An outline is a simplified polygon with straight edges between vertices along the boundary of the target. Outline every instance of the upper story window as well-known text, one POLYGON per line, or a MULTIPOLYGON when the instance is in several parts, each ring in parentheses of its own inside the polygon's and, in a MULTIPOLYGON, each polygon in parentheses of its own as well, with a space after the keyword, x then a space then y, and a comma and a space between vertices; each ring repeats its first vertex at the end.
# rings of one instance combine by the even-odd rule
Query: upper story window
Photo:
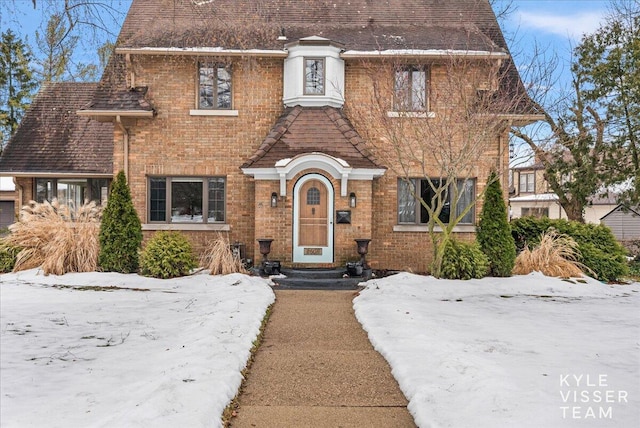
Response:
POLYGON ((149 222, 176 223, 212 223, 225 221, 225 193, 226 181, 224 177, 154 177, 149 179, 149 222))
POLYGON ((226 110, 232 108, 232 75, 230 66, 222 64, 207 62, 200 62, 198 66, 199 75, 198 104, 198 109, 213 109, 226 110))
POLYGON ((305 76, 304 85, 304 95, 325 95, 325 62, 324 58, 305 58, 304 63, 305 76))
POLYGON ((395 70, 394 79, 394 111, 423 112, 428 110, 428 91, 429 69, 425 66, 405 66, 395 70))
POLYGON ((535 190, 535 172, 529 173, 520 173, 520 182, 519 186, 520 190, 520 193, 533 193, 535 190))
MULTIPOLYGON (((421 199, 431 207, 435 193, 428 180, 415 178, 408 182, 402 179, 398 179, 398 223, 403 224, 424 224, 429 222, 429 213, 426 208, 422 206, 421 199), (419 195, 419 198, 413 195, 419 195)), ((456 184, 458 192, 458 200, 455 206, 455 215, 458 216, 470 205, 475 205, 475 179, 458 179, 456 184)), ((453 189, 449 188, 442 194, 443 205, 438 217, 444 223, 448 223, 450 216, 452 204, 453 189)), ((473 206, 462 218, 459 223, 462 224, 473 224, 474 220, 475 206, 473 206)), ((434 188, 439 188, 441 185, 441 179, 431 178, 434 188)))

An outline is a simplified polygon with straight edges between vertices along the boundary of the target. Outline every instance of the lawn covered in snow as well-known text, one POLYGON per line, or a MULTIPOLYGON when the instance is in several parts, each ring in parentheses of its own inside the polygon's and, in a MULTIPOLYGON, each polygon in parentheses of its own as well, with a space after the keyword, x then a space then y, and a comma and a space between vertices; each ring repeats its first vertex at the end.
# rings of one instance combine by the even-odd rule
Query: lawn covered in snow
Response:
POLYGON ((241 371, 245 366, 267 308, 274 300, 274 293, 265 280, 243 275, 213 276, 202 273, 178 279, 164 280, 110 273, 90 273, 43 276, 38 270, 0 275, 0 427, 85 427, 89 426, 192 427, 219 426, 223 410, 236 393, 242 381, 241 371))
POLYGON ((571 283, 536 273, 532 275, 464 281, 450 281, 403 273, 385 278, 372 280, 354 301, 354 309, 373 345, 389 362, 402 390, 410 402, 408 407, 419 427, 640 427, 640 283, 610 286, 585 277, 586 283, 571 283))

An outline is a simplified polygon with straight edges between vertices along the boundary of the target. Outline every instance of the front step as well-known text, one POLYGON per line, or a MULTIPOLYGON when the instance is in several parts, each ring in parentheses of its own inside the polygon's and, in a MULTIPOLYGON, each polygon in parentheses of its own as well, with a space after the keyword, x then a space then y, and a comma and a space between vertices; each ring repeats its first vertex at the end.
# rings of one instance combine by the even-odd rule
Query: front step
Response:
POLYGON ((360 283, 368 280, 371 276, 371 270, 367 271, 360 277, 354 277, 346 276, 346 269, 285 269, 282 271, 283 277, 272 277, 272 281, 276 284, 274 288, 281 289, 320 290, 357 290, 360 283))

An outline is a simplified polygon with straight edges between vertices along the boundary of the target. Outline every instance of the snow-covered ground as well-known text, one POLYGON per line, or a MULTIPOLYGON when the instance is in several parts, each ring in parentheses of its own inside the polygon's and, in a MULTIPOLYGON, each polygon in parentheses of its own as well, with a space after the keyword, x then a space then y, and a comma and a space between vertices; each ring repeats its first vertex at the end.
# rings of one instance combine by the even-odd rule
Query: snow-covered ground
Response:
MULTIPOLYGON (((538 274, 500 279, 449 281, 408 274, 371 280, 354 302, 357 317, 368 332, 373 345, 386 357, 410 404, 409 408, 419 427, 636 427, 640 417, 640 284, 608 286, 590 279, 585 283, 570 283, 538 274)), ((85 427, 89 426, 188 427, 217 427, 221 413, 241 383, 241 373, 267 307, 275 298, 266 280, 241 275, 213 276, 202 274, 171 280, 158 280, 132 275, 97 273, 44 276, 35 270, 0 276, 0 427, 85 427)))
POLYGON ((463 281, 448 281, 404 273, 381 279, 371 280, 353 303, 356 315, 365 328, 373 345, 389 362, 402 390, 410 401, 409 408, 419 427, 640 427, 640 284, 608 286, 591 279, 583 283, 571 283, 535 273, 527 276, 463 281))
POLYGON ((128 427, 214 427, 219 425, 223 409, 236 393, 242 379, 241 371, 246 363, 267 307, 274 301, 274 294, 265 280, 242 275, 212 276, 205 274, 170 280, 159 280, 132 275, 93 273, 44 276, 35 269, 21 273, 0 275, 0 427, 87 427, 91 426, 128 427))

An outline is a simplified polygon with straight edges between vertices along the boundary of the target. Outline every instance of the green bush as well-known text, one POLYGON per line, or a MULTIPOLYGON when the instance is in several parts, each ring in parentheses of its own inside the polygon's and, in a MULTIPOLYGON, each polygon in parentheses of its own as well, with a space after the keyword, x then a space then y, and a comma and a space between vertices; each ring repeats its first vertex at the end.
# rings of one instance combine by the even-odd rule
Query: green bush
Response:
POLYGON ((486 255, 482 251, 477 243, 469 243, 450 240, 446 245, 442 265, 442 278, 447 279, 460 279, 467 280, 473 278, 481 278, 487 275, 489 267, 489 261, 486 255))
POLYGON ((18 253, 20 252, 20 248, 9 245, 5 243, 0 240, 0 273, 7 273, 12 271, 14 267, 18 253))
POLYGON ((483 207, 477 230, 477 240, 481 249, 487 257, 490 263, 489 274, 496 277, 510 277, 515 263, 516 251, 514 240, 511 234, 511 229, 508 220, 508 216, 503 194, 497 175, 493 171, 488 180, 488 186, 485 194, 483 207))
POLYGON ((162 231, 154 234, 140 255, 140 261, 141 273, 146 276, 165 279, 188 275, 190 270, 198 266, 190 243, 185 236, 177 232, 166 232, 162 231))
POLYGON ((599 280, 607 282, 619 279, 628 272, 625 257, 626 251, 615 239, 609 228, 603 225, 588 224, 559 219, 525 217, 513 220, 511 224, 512 234, 519 252, 526 246, 533 248, 538 245, 541 234, 551 228, 552 228, 573 238, 578 245, 579 256, 578 261, 590 269, 586 274, 594 276, 599 280))
POLYGON ((120 171, 117 176, 112 186, 107 205, 103 211, 99 237, 100 245, 100 251, 98 259, 98 264, 103 271, 126 273, 137 272, 139 265, 138 255, 142 241, 142 233, 140 221, 133 205, 129 189, 124 172, 120 171))

